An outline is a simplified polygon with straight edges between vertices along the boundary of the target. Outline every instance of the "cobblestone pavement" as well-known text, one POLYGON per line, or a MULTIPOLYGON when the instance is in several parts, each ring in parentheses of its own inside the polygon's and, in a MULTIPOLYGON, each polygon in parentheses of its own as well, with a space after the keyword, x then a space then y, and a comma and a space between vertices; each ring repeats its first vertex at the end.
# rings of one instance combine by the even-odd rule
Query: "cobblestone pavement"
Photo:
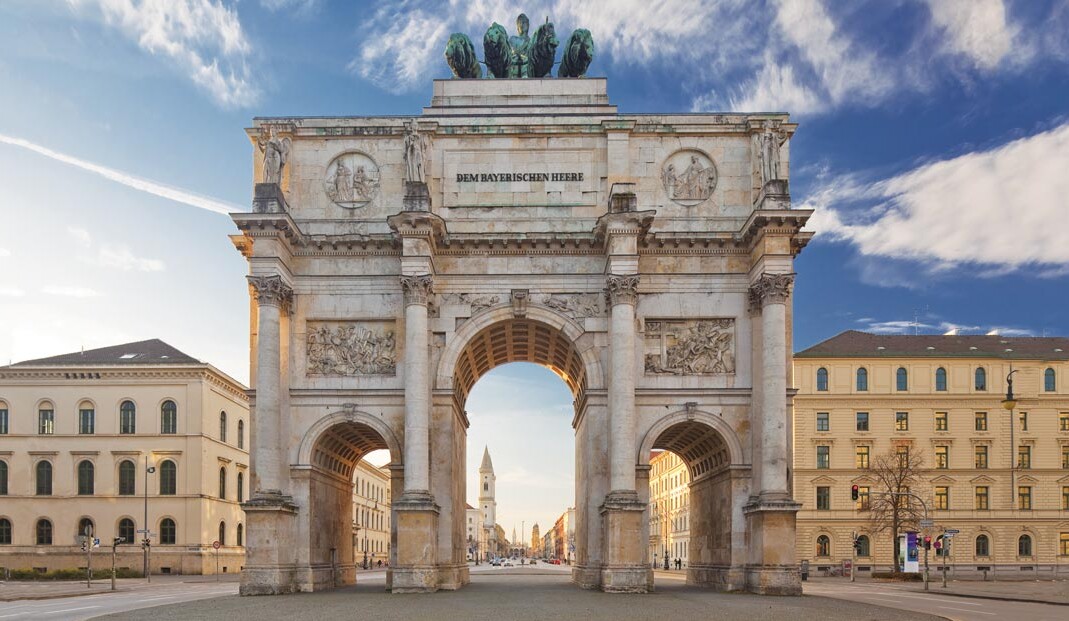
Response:
POLYGON ((721 593, 686 586, 681 580, 659 579, 656 593, 647 595, 613 595, 574 588, 565 572, 512 568, 501 571, 472 572, 472 583, 460 591, 420 595, 394 595, 384 592, 384 581, 370 576, 359 585, 332 592, 271 597, 242 598, 234 596, 140 610, 102 617, 111 620, 150 620, 155 621, 215 619, 230 621, 281 619, 320 621, 332 619, 420 620, 449 621, 458 620, 531 620, 552 619, 680 621, 709 618, 752 621, 789 619, 793 621, 815 620, 824 621, 890 621, 940 618, 928 615, 839 600, 816 597, 783 598, 721 593))

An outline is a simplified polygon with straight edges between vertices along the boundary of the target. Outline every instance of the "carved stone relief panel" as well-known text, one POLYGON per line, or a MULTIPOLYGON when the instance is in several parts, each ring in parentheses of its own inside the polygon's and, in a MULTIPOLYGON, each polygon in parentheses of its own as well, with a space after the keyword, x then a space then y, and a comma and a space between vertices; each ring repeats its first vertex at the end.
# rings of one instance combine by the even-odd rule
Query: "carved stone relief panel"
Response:
POLYGON ((661 170, 662 183, 668 198, 681 205, 692 206, 702 203, 712 195, 718 180, 718 171, 712 159, 704 153, 695 149, 684 149, 676 152, 666 159, 661 170))
POLYGON ((731 318, 712 318, 708 319, 648 319, 645 325, 645 348, 644 365, 647 374, 696 375, 731 374, 735 372, 735 320, 731 318))
POLYGON ((575 319, 602 316, 604 312, 603 305, 604 295, 597 293, 568 293, 564 294, 547 294, 540 299, 543 305, 575 319))
POLYGON ((441 296, 440 305, 455 304, 469 304, 473 315, 493 306, 503 303, 503 297, 498 295, 487 295, 464 293, 446 293, 441 296))
POLYGON ((338 155, 328 164, 324 182, 324 188, 327 195, 334 203, 347 208, 361 208, 377 199, 380 191, 380 181, 379 170, 375 162, 365 153, 350 151, 338 155))
POLYGON ((395 326, 393 320, 380 321, 308 322, 307 345, 307 375, 312 376, 342 376, 395 375, 397 360, 395 326))

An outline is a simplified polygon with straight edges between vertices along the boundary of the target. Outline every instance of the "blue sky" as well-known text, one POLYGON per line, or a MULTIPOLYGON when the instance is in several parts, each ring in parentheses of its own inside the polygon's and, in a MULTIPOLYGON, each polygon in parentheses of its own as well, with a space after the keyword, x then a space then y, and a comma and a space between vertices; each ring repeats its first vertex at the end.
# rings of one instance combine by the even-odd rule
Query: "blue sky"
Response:
MULTIPOLYGON (((509 26, 521 9, 536 23, 550 16, 562 37, 576 27, 590 28, 598 49, 589 74, 608 77, 611 98, 625 113, 785 109, 801 126, 791 145, 793 202, 818 210, 810 227, 819 234, 797 261, 795 343, 799 349, 846 329, 941 332, 951 329, 1010 334, 1069 334, 1069 234, 1069 0, 704 1, 591 0, 362 3, 315 0, 5 0, 0 6, 0 357, 3 362, 158 336, 244 380, 247 376, 247 294, 243 283, 244 262, 225 237, 236 229, 222 211, 246 209, 251 191, 251 146, 242 130, 255 115, 416 114, 430 99, 430 79, 450 75, 441 54, 449 33, 462 30, 477 40, 493 20, 509 26)), ((517 402, 487 397, 484 419, 504 419, 517 402)), ((499 373, 553 386, 550 376, 508 367, 499 373)), ((473 422, 470 445, 477 465, 482 442, 473 422)), ((566 421, 558 443, 571 444, 566 421)))

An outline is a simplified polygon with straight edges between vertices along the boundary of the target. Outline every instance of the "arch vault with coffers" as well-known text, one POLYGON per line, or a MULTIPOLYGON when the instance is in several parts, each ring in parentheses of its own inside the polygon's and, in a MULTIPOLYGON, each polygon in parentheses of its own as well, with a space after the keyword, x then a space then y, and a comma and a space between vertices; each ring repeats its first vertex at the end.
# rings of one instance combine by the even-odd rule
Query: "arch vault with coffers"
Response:
POLYGON ((355 581, 351 512, 353 467, 370 450, 389 450, 392 495, 389 588, 396 593, 462 588, 468 581, 465 534, 467 395, 481 376, 499 364, 524 360, 550 368, 574 394, 576 548, 572 579, 578 586, 614 592, 645 592, 654 588, 649 560, 649 454, 655 449, 677 452, 691 472, 692 534, 688 581, 713 588, 787 594, 801 592, 793 557, 795 511, 788 478, 790 424, 788 382, 794 257, 810 237, 801 229, 811 212, 791 209, 786 177, 793 124, 782 114, 621 115, 608 101, 605 79, 435 81, 433 103, 419 116, 257 119, 247 133, 256 147, 253 212, 231 214, 241 233, 231 239, 249 262, 251 337, 251 498, 246 502, 248 555, 240 592, 252 595, 328 589, 355 581), (359 151, 356 171, 337 156, 359 151))

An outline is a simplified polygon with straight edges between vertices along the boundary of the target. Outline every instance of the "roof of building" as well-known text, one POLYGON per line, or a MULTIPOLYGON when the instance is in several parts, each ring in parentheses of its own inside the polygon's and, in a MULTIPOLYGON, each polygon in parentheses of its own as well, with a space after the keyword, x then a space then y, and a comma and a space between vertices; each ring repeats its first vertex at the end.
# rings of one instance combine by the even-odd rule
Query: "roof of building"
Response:
POLYGON ((466 508, 469 510, 473 510, 476 508, 474 507, 468 503, 466 503, 466 508))
POLYGON ((479 469, 480 471, 487 470, 493 471, 493 467, 489 452, 488 447, 484 447, 484 453, 481 464, 479 469))
POLYGON ((151 339, 142 341, 94 349, 15 363, 11 367, 30 366, 71 366, 94 365, 162 365, 185 364, 203 364, 202 362, 184 353, 159 339, 151 339))
POLYGON ((876 357, 934 357, 993 358, 1027 360, 1069 360, 1069 337, 1012 337, 996 335, 887 335, 848 330, 795 354, 795 358, 876 357))

